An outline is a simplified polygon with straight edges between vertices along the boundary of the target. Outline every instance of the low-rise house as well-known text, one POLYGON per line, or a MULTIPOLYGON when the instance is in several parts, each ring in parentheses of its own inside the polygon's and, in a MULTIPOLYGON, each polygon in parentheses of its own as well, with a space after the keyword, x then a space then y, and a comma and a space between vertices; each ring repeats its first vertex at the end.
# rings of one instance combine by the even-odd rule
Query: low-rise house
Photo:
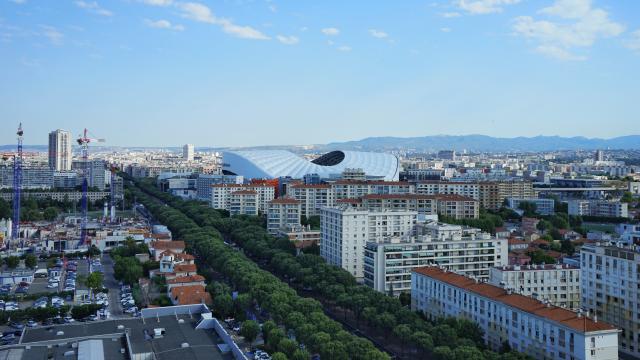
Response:
POLYGON ((184 252, 185 246, 184 241, 154 241, 149 243, 148 247, 150 252, 153 257, 154 261, 160 261, 163 252, 170 249, 173 253, 180 254, 184 252))
POLYGON ((170 292, 171 296, 170 295, 171 300, 174 305, 206 304, 212 304, 212 298, 209 292, 206 291, 205 286, 201 285, 190 285, 188 286, 181 286, 172 288, 170 292))
POLYGON ((197 285, 206 286, 204 277, 198 274, 194 275, 177 277, 167 280, 167 288, 169 297, 173 288, 184 286, 192 286, 197 285))

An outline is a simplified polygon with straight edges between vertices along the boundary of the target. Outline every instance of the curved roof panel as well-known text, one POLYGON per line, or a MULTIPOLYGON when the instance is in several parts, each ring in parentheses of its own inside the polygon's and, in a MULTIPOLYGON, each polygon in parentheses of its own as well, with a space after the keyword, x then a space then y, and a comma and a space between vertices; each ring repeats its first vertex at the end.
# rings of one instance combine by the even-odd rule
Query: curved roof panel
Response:
POLYGON ((399 180, 399 159, 393 155, 384 153, 346 151, 336 151, 323 155, 318 163, 311 162, 291 152, 284 150, 263 150, 259 151, 237 151, 223 152, 223 170, 250 178, 273 178, 289 176, 293 178, 301 178, 305 175, 315 173, 323 178, 327 178, 338 175, 346 168, 361 168, 369 176, 383 177, 387 181, 399 180))

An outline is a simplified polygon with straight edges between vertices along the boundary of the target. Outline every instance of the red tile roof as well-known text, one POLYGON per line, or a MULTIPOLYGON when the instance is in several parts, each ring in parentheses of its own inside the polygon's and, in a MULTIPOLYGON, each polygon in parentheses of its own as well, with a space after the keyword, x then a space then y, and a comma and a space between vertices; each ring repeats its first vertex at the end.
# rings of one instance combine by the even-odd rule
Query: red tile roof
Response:
POLYGON ((195 264, 179 264, 174 266, 174 271, 175 273, 186 272, 195 273, 197 270, 197 268, 195 264))
POLYGON ((167 284, 176 284, 183 283, 198 282, 205 281, 205 279, 203 276, 199 275, 195 274, 197 275, 184 276, 176 277, 177 278, 167 280, 167 284))
POLYGON ((509 293, 502 288, 485 283, 476 283, 476 281, 467 277, 435 267, 423 267, 413 269, 414 272, 482 296, 504 304, 522 311, 533 314, 551 321, 573 329, 580 332, 589 332, 598 331, 615 330, 616 328, 608 323, 598 322, 584 316, 580 317, 575 312, 555 306, 548 306, 539 301, 532 298, 517 294, 509 293))
POLYGON ((184 241, 179 241, 176 240, 172 241, 153 241, 150 243, 150 247, 156 250, 176 249, 180 249, 184 251, 185 245, 184 241))
POLYGON ((171 293, 172 299, 176 300, 179 305, 200 304, 202 303, 207 304, 211 304, 212 300, 211 295, 206 291, 204 286, 200 285, 192 285, 190 286, 185 286, 175 287, 171 289, 171 293))

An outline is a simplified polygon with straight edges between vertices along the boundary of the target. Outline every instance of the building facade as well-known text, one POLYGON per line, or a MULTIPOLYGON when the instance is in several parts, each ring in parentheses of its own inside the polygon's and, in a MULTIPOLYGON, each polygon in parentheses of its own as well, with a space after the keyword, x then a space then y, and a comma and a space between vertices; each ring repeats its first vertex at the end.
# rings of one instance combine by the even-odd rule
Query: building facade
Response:
POLYGON ((543 215, 550 215, 554 214, 555 210, 555 200, 550 198, 520 198, 509 197, 507 200, 508 207, 514 210, 518 210, 521 203, 530 203, 535 204, 536 208, 536 213, 543 215))
POLYGON ((589 244, 582 247, 580 252, 581 280, 581 306, 591 313, 597 315, 598 319, 611 323, 622 330, 619 339, 619 347, 620 351, 636 358, 640 357, 640 254, 632 248, 627 248, 589 244))
POLYGON ((330 185, 326 184, 296 184, 288 187, 287 192, 287 196, 301 202, 301 214, 307 217, 319 215, 322 207, 335 206, 335 198, 334 193, 331 189, 330 185))
POLYGON ((330 264, 341 267, 351 273, 357 280, 362 281, 364 276, 363 269, 364 248, 367 242, 381 242, 390 237, 398 237, 412 234, 419 214, 415 211, 375 211, 355 208, 347 206, 327 207, 321 209, 321 234, 320 255, 330 264))
POLYGON ((458 236, 447 230, 450 226, 454 226, 462 232, 463 227, 438 223, 432 225, 436 234, 423 235, 401 238, 391 238, 381 243, 368 242, 365 248, 364 259, 364 284, 376 290, 396 297, 401 293, 411 291, 411 273, 414 268, 430 265, 438 265, 445 266, 452 271, 456 271, 485 281, 489 279, 489 272, 492 267, 506 265, 508 261, 508 245, 506 239, 497 239, 486 233, 472 233, 465 236, 458 236), (441 235, 438 229, 446 233, 441 235))
POLYGON ((192 144, 186 144, 183 146, 182 159, 186 161, 193 161, 194 159, 194 145, 192 144))
POLYGON ((267 211, 267 231, 273 235, 277 234, 281 228, 293 227, 300 226, 301 214, 301 204, 297 200, 288 198, 279 198, 271 201, 269 203, 267 211))
POLYGON ((497 351, 506 343, 514 350, 524 353, 535 359, 572 359, 611 360, 618 359, 618 330, 613 326, 605 322, 518 294, 436 267, 415 268, 412 274, 412 310, 421 311, 429 318, 434 320, 443 317, 451 317, 464 318, 474 322, 483 330, 485 341, 489 348, 497 351))
POLYGON ((490 274, 489 283, 502 288, 511 290, 522 295, 533 297, 540 301, 548 301, 553 305, 576 310, 580 309, 580 268, 574 266, 555 264, 544 264, 540 265, 535 265, 517 266, 519 265, 496 267, 491 269, 490 274))
POLYGON ((48 150, 48 161, 49 167, 55 171, 67 171, 71 170, 72 164, 72 140, 70 132, 58 129, 49 133, 48 150))
POLYGON ((628 204, 616 201, 596 200, 572 200, 568 202, 568 215, 585 216, 616 217, 629 217, 628 208, 628 204))
POLYGON ((231 193, 244 190, 251 191, 255 191, 257 195, 257 210, 261 213, 266 213, 269 201, 273 200, 275 197, 275 188, 269 185, 263 184, 244 185, 238 184, 218 184, 214 185, 211 185, 211 207, 218 209, 225 209, 229 210, 230 204, 230 197, 231 193))
POLYGON ((228 207, 226 208, 230 213, 232 215, 251 215, 258 216, 258 193, 253 190, 239 190, 229 194, 228 199, 228 207))

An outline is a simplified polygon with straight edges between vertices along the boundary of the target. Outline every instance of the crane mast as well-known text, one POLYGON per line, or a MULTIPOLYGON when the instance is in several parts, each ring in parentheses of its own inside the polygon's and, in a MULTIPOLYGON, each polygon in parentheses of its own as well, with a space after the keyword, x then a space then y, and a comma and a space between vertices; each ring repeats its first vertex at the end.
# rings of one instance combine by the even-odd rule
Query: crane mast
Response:
POLYGON ((14 157, 13 182, 14 193, 13 194, 13 207, 12 240, 17 240, 20 236, 20 206, 21 198, 22 176, 23 145, 23 135, 22 124, 20 123, 17 133, 17 152, 14 157))

